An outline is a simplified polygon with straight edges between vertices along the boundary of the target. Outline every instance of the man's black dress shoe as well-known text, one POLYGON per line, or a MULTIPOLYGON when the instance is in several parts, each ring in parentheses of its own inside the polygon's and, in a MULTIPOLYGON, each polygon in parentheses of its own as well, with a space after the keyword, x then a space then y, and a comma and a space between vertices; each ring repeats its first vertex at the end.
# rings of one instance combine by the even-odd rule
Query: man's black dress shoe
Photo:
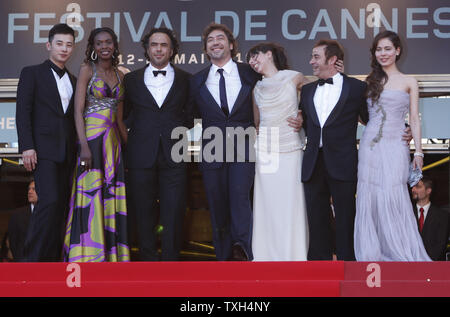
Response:
POLYGON ((239 244, 235 244, 232 248, 232 254, 229 260, 232 261, 249 261, 247 254, 243 248, 239 244))

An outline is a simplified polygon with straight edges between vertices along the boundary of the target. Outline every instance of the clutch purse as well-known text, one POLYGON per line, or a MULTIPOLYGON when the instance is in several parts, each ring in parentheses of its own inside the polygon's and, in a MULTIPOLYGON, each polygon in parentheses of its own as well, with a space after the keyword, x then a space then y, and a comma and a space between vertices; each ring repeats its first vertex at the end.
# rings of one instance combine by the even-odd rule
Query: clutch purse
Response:
POLYGON ((423 177, 421 169, 419 168, 414 169, 413 166, 413 162, 410 163, 409 172, 408 183, 411 188, 417 184, 422 178, 423 177))

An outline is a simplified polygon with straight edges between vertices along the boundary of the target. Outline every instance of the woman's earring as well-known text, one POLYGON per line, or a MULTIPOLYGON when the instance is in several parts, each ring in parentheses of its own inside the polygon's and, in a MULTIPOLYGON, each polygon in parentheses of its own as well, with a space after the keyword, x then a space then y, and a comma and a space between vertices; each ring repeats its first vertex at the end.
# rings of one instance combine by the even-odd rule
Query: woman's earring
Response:
POLYGON ((95 51, 94 49, 91 54, 91 60, 93 60, 93 61, 97 60, 98 56, 96 52, 95 51), (95 58, 94 56, 95 53, 95 58))

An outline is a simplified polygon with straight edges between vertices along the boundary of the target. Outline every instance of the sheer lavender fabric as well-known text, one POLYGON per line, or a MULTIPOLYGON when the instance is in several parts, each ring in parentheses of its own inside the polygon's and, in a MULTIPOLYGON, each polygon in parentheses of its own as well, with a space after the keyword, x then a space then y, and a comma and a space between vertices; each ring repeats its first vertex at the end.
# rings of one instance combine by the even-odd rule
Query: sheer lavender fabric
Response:
POLYGON ((409 94, 400 90, 384 90, 381 94, 378 102, 374 104, 368 99, 369 121, 360 140, 355 224, 354 239, 355 253, 357 261, 430 261, 423 244, 418 228, 408 190, 407 184, 410 160, 409 146, 402 139, 405 127, 405 117, 409 110, 409 94))

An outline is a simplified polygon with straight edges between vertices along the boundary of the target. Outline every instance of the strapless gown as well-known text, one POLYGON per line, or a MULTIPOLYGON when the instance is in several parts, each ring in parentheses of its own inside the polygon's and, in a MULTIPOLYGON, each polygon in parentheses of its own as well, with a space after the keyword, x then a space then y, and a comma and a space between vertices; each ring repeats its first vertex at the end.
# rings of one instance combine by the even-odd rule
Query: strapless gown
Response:
POLYGON ((358 261, 430 261, 423 244, 418 228, 408 190, 407 183, 409 171, 410 157, 409 146, 402 139, 405 127, 405 118, 409 110, 409 94, 400 90, 384 90, 381 94, 378 102, 374 104, 368 99, 369 121, 360 140, 356 205, 356 212, 354 238, 355 256, 358 261))

